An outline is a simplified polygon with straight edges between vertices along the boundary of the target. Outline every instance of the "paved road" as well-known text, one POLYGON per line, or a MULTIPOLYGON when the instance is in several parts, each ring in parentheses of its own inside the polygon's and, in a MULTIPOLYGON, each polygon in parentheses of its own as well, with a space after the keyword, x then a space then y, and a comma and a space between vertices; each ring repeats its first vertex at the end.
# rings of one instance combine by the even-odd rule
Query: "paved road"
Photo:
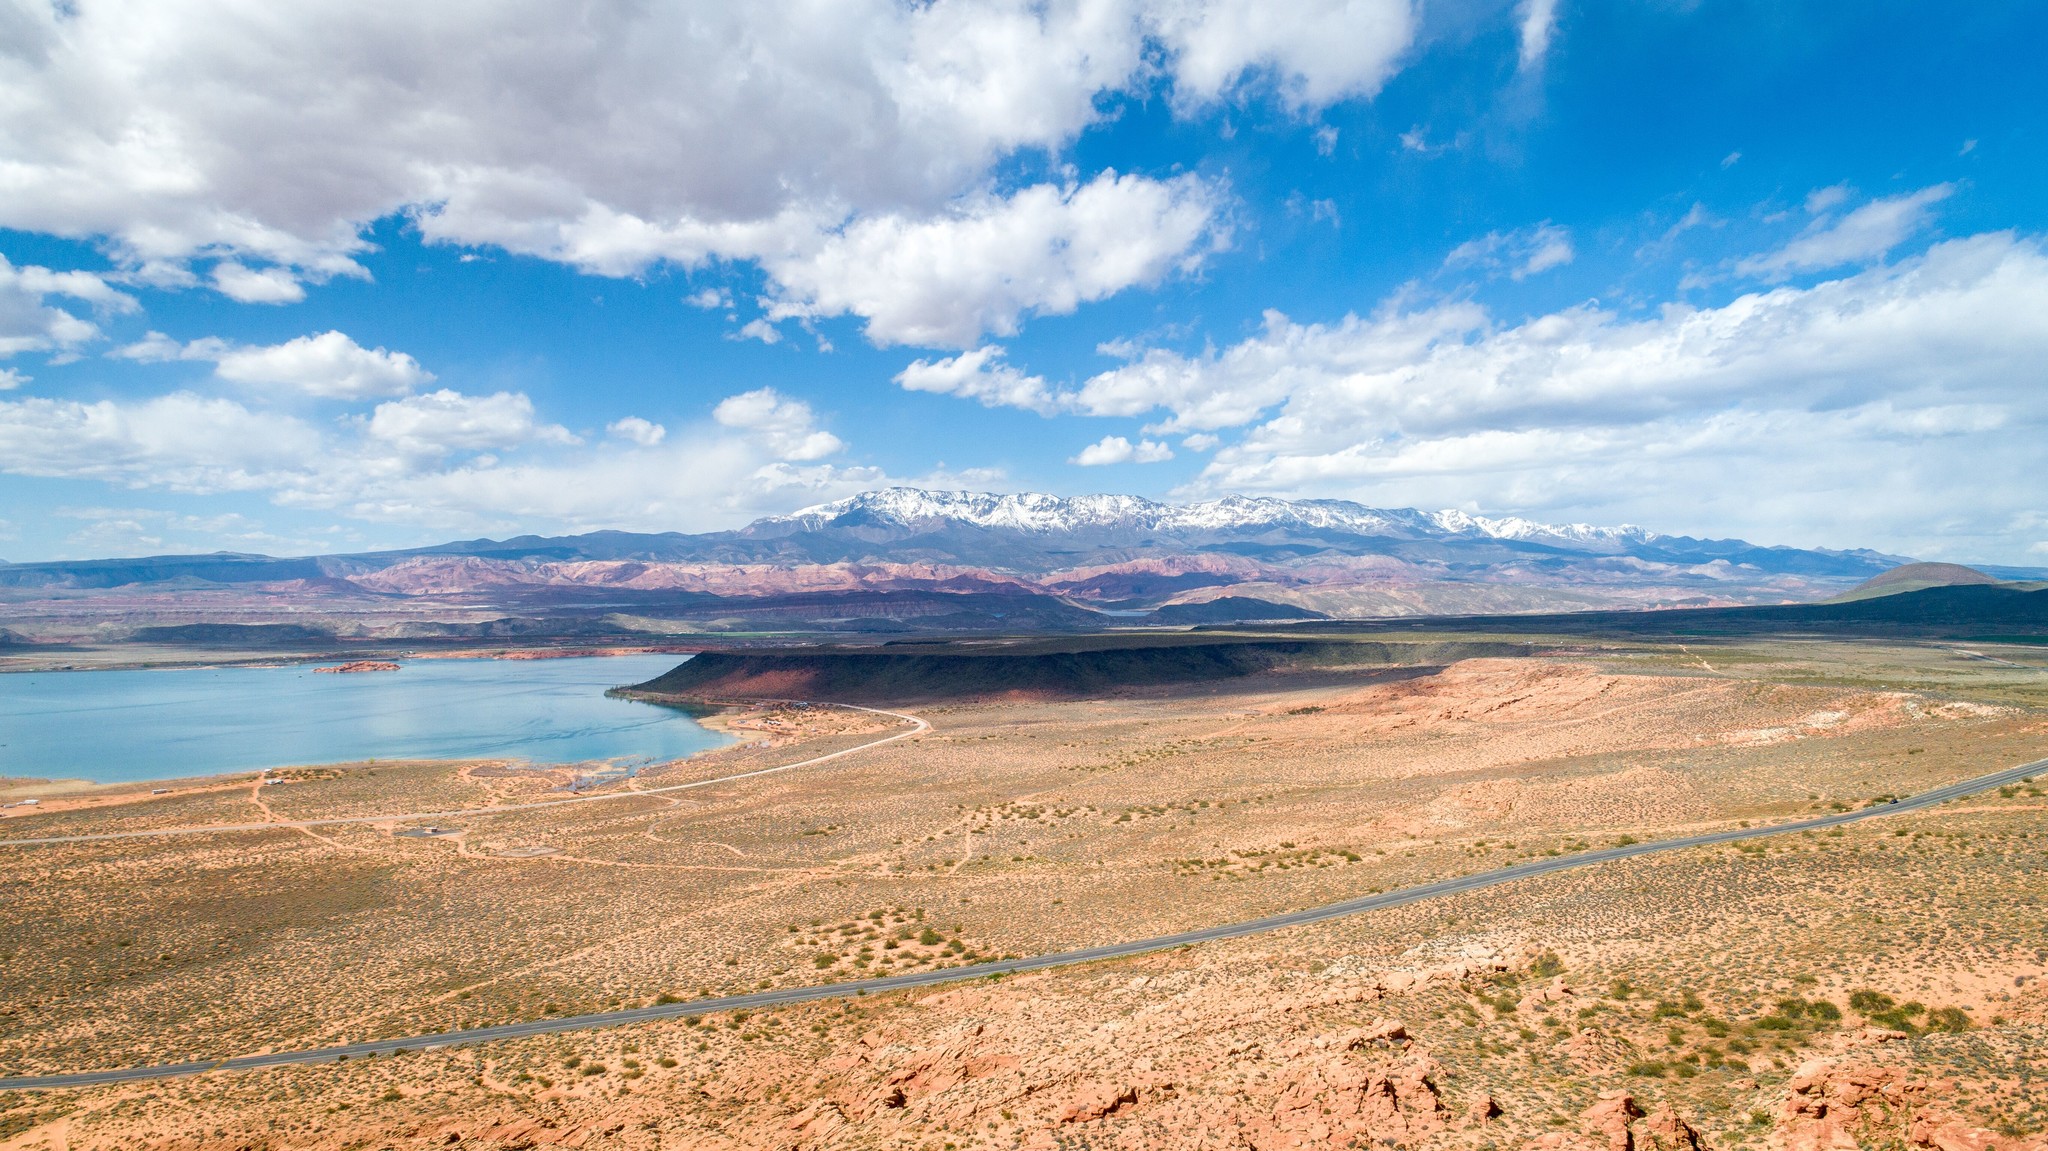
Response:
POLYGON ((822 705, 893 717, 914 725, 909 729, 850 748, 785 765, 662 787, 626 790, 552 800, 452 810, 227 824, 202 825, 45 837, 0 839, 0 847, 22 847, 147 838, 358 824, 457 819, 481 815, 544 809, 574 804, 610 801, 696 789, 811 767, 930 731, 930 723, 911 714, 847 704, 822 705))
POLYGON ((757 1009, 818 1000, 920 988, 944 983, 1125 957, 1197 943, 1240 937, 1473 891, 1537 876, 1639 856, 1818 829, 1925 809, 2048 771, 2048 758, 1939 788, 1889 804, 1788 823, 1724 831, 1530 861, 1494 870, 1253 920, 1098 947, 927 972, 749 994, 305 1050, 248 1055, 226 1059, 66 1074, 0 1078, 0 1090, 70 1088, 198 1074, 214 1070, 239 1070, 312 1063, 529 1036, 592 1029, 740 1009, 757 1009))

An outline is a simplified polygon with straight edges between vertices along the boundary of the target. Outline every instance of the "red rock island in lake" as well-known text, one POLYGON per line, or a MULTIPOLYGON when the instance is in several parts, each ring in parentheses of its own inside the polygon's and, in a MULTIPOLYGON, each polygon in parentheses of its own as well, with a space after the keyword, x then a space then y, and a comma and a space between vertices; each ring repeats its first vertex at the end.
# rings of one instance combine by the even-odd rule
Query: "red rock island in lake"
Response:
POLYGON ((395 663, 376 661, 352 661, 338 666, 314 668, 317 673, 332 673, 336 674, 393 671, 399 670, 401 666, 395 663))

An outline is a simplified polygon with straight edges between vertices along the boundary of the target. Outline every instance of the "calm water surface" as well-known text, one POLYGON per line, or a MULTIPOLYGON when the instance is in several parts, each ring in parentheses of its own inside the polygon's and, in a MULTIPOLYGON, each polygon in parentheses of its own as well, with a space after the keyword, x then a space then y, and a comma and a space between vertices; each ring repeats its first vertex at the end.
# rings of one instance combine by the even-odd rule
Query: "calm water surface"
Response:
POLYGON ((309 666, 161 671, 98 671, 0 675, 0 775, 114 782, 174 778, 376 758, 517 758, 545 764, 611 760, 629 764, 666 761, 730 742, 674 709, 604 697, 607 688, 650 680, 683 660, 676 654, 523 661, 475 660, 404 661, 400 672, 318 674, 309 666))

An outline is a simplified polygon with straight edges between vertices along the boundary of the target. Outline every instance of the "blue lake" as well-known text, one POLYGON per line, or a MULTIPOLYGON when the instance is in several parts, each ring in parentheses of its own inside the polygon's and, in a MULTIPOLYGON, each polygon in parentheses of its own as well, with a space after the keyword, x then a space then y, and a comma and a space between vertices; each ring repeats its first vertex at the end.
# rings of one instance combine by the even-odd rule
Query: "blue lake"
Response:
POLYGON ((400 671, 322 675, 312 665, 266 668, 0 674, 0 775, 116 782, 167 779, 376 758, 514 758, 549 764, 609 760, 629 765, 671 760, 730 742, 675 709, 605 697, 607 688, 650 680, 683 660, 678 654, 528 660, 404 660, 400 671))

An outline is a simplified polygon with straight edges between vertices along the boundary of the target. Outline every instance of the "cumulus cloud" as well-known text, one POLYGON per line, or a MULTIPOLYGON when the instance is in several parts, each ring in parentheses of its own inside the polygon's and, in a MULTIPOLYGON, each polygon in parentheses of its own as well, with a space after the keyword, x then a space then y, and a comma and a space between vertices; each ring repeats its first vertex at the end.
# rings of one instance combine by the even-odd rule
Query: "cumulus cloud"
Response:
POLYGON ((1161 3, 1151 18, 1171 54, 1176 97, 1184 102, 1215 101, 1252 78, 1267 79, 1296 108, 1321 107, 1346 98, 1373 95, 1384 84, 1415 36, 1415 13, 1408 0, 1302 0, 1282 6, 1251 0, 1212 0, 1206 3, 1161 3))
POLYGON ((1047 385, 1042 377, 1028 374, 1005 362, 1005 348, 990 345, 937 361, 916 360, 893 379, 906 390, 954 395, 977 400, 988 407, 1007 406, 1016 407, 1051 415, 1063 402, 1047 385))
POLYGON ((305 289, 291 269, 279 266, 257 269, 249 268, 238 261, 230 260, 217 264, 211 276, 214 287, 229 298, 245 303, 278 304, 295 303, 305 299, 305 289))
MULTIPOLYGON (((744 396, 724 409, 732 425, 711 420, 672 435, 660 425, 630 417, 611 425, 614 438, 600 447, 586 446, 536 416, 526 396, 468 397, 445 391, 381 405, 370 419, 321 422, 181 392, 139 401, 0 400, 0 473, 96 480, 123 487, 209 494, 248 492, 265 495, 278 506, 326 510, 336 516, 454 532, 530 531, 547 524, 569 532, 619 526, 644 530, 707 530, 895 481, 877 469, 806 462, 779 450, 794 445, 796 457, 822 449, 805 430, 809 409, 778 397, 744 396)), ((192 524, 179 538, 197 535, 256 546, 241 527, 192 524)), ((145 527, 160 538, 162 525, 124 513, 102 517, 134 536, 145 527)), ((128 549, 109 535, 89 547, 128 549)))
POLYGON ((271 345, 236 345, 214 337, 182 344, 160 332, 150 331, 143 340, 116 349, 111 355, 146 362, 213 360, 217 377, 238 383, 289 388, 314 397, 355 400, 405 395, 436 378, 408 354, 379 347, 368 350, 340 331, 332 330, 271 345))
POLYGON ((231 401, 181 392, 133 404, 101 401, 91 403, 36 397, 0 403, 0 468, 19 475, 96 479, 126 486, 205 492, 246 490, 267 486, 269 473, 301 464, 321 451, 320 435, 294 418, 252 411, 231 401))
POLYGON ((1110 435, 1085 448, 1067 462, 1080 466, 1100 466, 1124 463, 1156 463, 1173 458, 1173 451, 1163 443, 1143 438, 1135 445, 1125 436, 1110 435))
POLYGON ((297 338, 278 345, 234 348, 219 356, 215 372, 223 379, 245 383, 292 387, 318 397, 357 399, 406 394, 435 378, 410 355, 381 348, 365 349, 339 331, 331 330, 321 334, 297 338))
POLYGON ((499 392, 488 396, 470 396, 445 388, 433 392, 378 404, 366 422, 367 436, 407 456, 437 457, 460 451, 509 448, 537 440, 567 444, 576 440, 565 428, 537 422, 531 399, 522 393, 499 392))
POLYGON ((0 134, 11 143, 0 227, 106 240, 135 276, 163 286, 204 282, 240 301, 288 304, 331 275, 359 275, 371 223, 406 213, 430 241, 503 247, 607 275, 634 274, 659 261, 756 260, 769 269, 783 307, 865 317, 875 338, 970 346, 977 322, 1001 333, 1031 312, 1062 311, 1179 268, 1210 231, 1191 217, 1218 209, 1217 190, 1127 176, 1086 198, 1053 187, 1005 190, 996 175, 1020 151, 1060 154, 1123 95, 1165 90, 1182 110, 1269 89, 1302 112, 1377 92, 1415 40, 1410 0, 1310 0, 1277 8, 1248 0, 856 1, 822 7, 791 0, 746 4, 683 0, 589 8, 533 0, 375 7, 330 0, 259 9, 228 0, 96 0, 91 4, 19 7, 0 58, 0 134), (986 239, 927 276, 894 261, 874 288, 847 283, 851 264, 890 239, 929 243, 986 239), (1091 233, 1102 210, 1149 235, 1091 233), (961 290, 958 314, 944 312, 945 291, 961 290))
POLYGON ((1303 324, 1271 312, 1259 336, 1193 356, 1153 348, 1083 383, 1073 402, 1078 411, 1107 416, 1154 416, 1153 433, 1245 429, 1213 457, 1190 492, 1254 490, 1588 515, 1737 532, 1772 526, 1791 542, 1949 549, 1972 531, 1995 541, 2007 516, 2040 503, 2039 486, 2028 482, 2048 418, 2035 367, 2048 356, 2048 256, 2039 240, 1994 233, 1937 245, 1922 256, 1821 284, 1745 294, 1717 307, 1670 305, 1644 319, 1583 305, 1504 326, 1471 301, 1386 309, 1330 324, 1303 324), (1982 483, 1992 473, 2015 482, 1982 483))
POLYGON ((1445 268, 1477 267, 1496 275, 1504 274, 1517 281, 1571 263, 1576 255, 1568 229, 1546 221, 1532 227, 1509 232, 1496 231, 1459 245, 1450 252, 1445 261, 1445 268))
POLYGON ((815 428, 815 413, 807 403, 784 395, 769 386, 728 397, 717 405, 713 413, 714 420, 722 426, 747 432, 782 460, 797 462, 815 461, 843 450, 844 443, 831 433, 815 428))
POLYGON ((0 391, 7 391, 16 389, 31 381, 32 377, 28 376, 13 368, 0 369, 0 391))
POLYGON ((138 306, 134 298, 115 289, 97 275, 79 271, 56 271, 36 265, 16 266, 0 254, 0 357, 35 351, 67 350, 100 337, 98 325, 50 301, 52 297, 66 297, 106 312, 133 312, 138 306))
POLYGON ((969 347, 985 332, 1013 335, 1025 313, 1062 314, 1135 285, 1156 283, 1172 270, 1192 270, 1226 235, 1216 221, 1221 193, 1194 175, 1162 181, 1107 171, 1084 185, 1034 185, 1006 197, 977 197, 936 218, 914 218, 891 213, 858 220, 802 254, 769 257, 764 261, 781 286, 771 314, 778 317, 852 314, 866 318, 869 338, 877 343, 969 347))
POLYGON ((758 317, 745 324, 735 332, 729 333, 728 338, 735 340, 757 340, 768 345, 774 345, 780 343, 783 337, 781 331, 767 319, 758 317))
POLYGON ((651 447, 661 442, 667 435, 666 426, 635 416, 628 416, 607 425, 607 432, 614 437, 644 447, 651 447))
POLYGON ((1776 281, 1800 271, 1822 271, 1881 258, 1927 225, 1933 206, 1953 194, 1953 185, 1941 184, 1910 193, 1874 200, 1838 218, 1827 214, 1849 197, 1846 187, 1820 189, 1808 197, 1806 208, 1822 217, 1781 249, 1739 261, 1737 273, 1776 281))

